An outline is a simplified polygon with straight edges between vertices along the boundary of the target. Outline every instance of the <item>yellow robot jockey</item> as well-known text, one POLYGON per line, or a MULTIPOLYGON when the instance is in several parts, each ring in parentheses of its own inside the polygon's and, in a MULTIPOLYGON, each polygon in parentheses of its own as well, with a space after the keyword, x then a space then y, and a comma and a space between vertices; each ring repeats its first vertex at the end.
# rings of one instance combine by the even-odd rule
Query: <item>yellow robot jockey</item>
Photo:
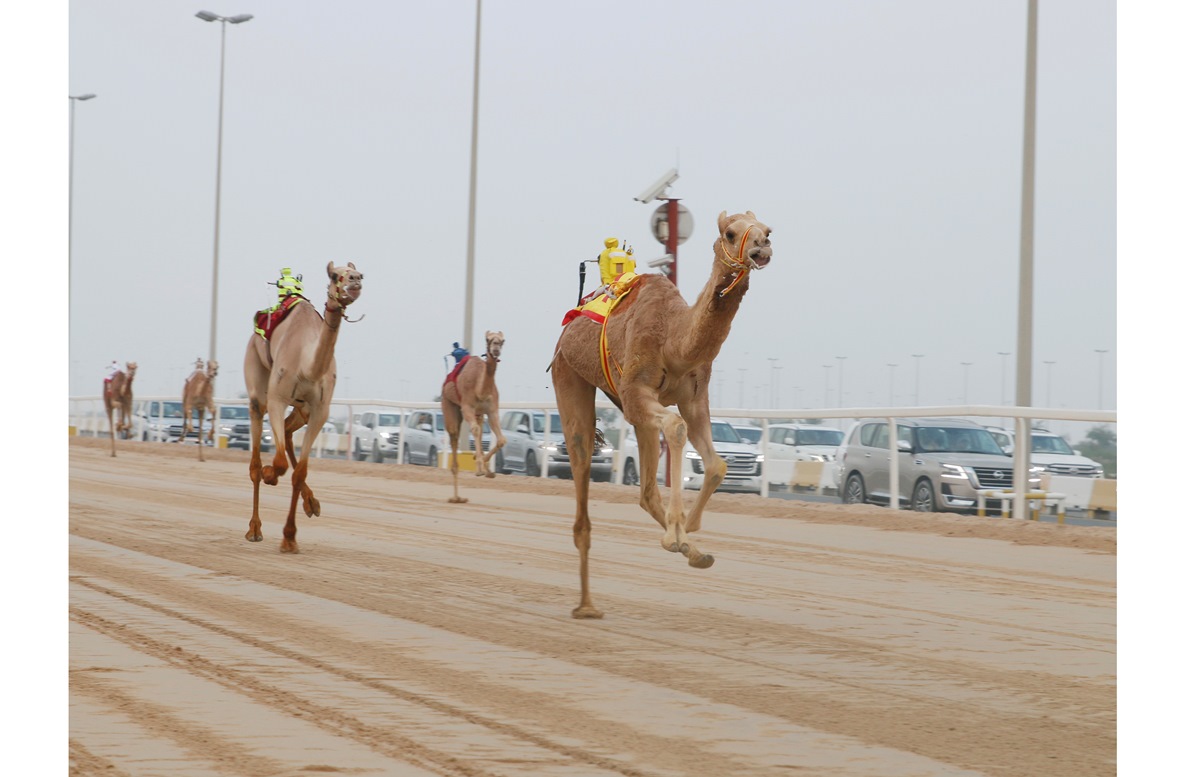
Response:
MULTIPOLYGON (((286 267, 281 269, 280 278, 273 283, 277 288, 278 299, 276 304, 257 313, 255 319, 255 332, 261 336, 267 337, 267 328, 266 324, 283 306, 288 297, 293 296, 302 297, 303 288, 302 283, 302 274, 293 275, 291 268, 286 267)), ((282 314, 278 317, 282 319, 282 314)))
POLYGON ((604 240, 605 249, 597 257, 601 278, 601 285, 591 294, 584 298, 581 302, 585 303, 597 297, 602 293, 609 292, 611 283, 626 272, 635 272, 636 266, 632 249, 624 247, 618 248, 618 238, 610 237, 604 240))

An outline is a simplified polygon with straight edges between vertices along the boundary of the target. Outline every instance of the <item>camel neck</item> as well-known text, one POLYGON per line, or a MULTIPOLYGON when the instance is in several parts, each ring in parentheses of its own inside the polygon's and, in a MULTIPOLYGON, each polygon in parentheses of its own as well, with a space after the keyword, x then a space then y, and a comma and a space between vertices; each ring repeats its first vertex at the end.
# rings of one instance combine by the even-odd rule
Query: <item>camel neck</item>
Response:
POLYGON ((334 350, 344 313, 342 308, 331 308, 327 303, 323 313, 323 319, 325 326, 321 327, 313 362, 313 375, 325 375, 330 369, 332 365, 334 350))
POLYGON ((715 359, 730 331, 732 322, 749 287, 749 273, 734 284, 739 271, 722 261, 718 252, 722 246, 714 244, 714 256, 709 278, 695 302, 688 311, 689 324, 686 328, 686 334, 680 342, 680 357, 690 363, 709 363, 715 359))

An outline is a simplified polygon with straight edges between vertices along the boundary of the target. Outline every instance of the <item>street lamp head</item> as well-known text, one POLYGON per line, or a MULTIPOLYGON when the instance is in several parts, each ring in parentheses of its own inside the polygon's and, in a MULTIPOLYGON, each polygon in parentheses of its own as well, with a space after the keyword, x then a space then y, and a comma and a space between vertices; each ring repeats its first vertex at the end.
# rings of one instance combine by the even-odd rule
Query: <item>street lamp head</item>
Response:
POLYGON ((75 100, 84 101, 92 99, 96 97, 96 95, 92 93, 89 93, 81 95, 70 96, 70 99, 75 100))
POLYGON ((212 22, 221 19, 220 15, 207 11, 201 10, 194 15, 197 17, 208 22, 212 22))
POLYGON ((229 23, 238 24, 251 20, 254 17, 250 14, 241 14, 228 18, 229 23))

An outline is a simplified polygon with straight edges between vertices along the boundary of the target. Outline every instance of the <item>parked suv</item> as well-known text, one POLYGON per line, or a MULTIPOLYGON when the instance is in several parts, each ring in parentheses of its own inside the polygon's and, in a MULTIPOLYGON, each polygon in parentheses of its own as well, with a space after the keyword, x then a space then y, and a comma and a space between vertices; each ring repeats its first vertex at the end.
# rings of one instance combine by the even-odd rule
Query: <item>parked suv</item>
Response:
MULTIPOLYGON (((449 450, 449 443, 441 411, 431 410, 412 410, 404 421, 404 439, 401 457, 402 462, 408 464, 421 464, 434 467, 438 466, 440 452, 449 450)), ((476 443, 464 423, 459 452, 474 452, 476 443)), ((491 448, 493 437, 489 424, 485 421, 483 425, 483 449, 485 453, 491 448)))
MULTIPOLYGON (((899 474, 899 502, 917 511, 976 511, 980 490, 1009 489, 1013 487, 1013 462, 984 426, 963 419, 896 419, 899 474)), ((837 462, 840 466, 839 494, 846 503, 889 503, 891 455, 888 424, 885 419, 865 419, 853 428, 837 451, 837 462)), ((1040 484, 1041 467, 1032 467, 1027 475, 1031 490, 1040 484)), ((1000 500, 988 500, 986 508, 999 510, 1000 500)))
MULTIPOLYGON (((547 438, 546 422, 547 412, 531 410, 510 410, 502 415, 501 422, 506 444, 495 456, 495 471, 502 474, 517 472, 533 476, 540 476, 544 459, 548 454, 547 474, 552 477, 571 478, 571 468, 560 417, 557 412, 549 412, 549 434, 547 438)), ((613 450, 611 446, 594 439, 591 462, 591 479, 600 482, 610 481, 612 472, 613 450)))
MULTIPOLYGON (((1074 451, 1065 439, 1046 430, 1034 429, 1030 433, 1030 463, 1044 468, 1047 473, 1053 475, 1093 478, 1104 478, 1103 465, 1074 451)), ((1014 431, 996 427, 988 427, 989 432, 1005 452, 1011 455, 1014 447, 1014 431)))
MULTIPOLYGON (((250 424, 247 411, 247 420, 237 420, 230 429, 227 447, 233 449, 250 450, 250 424)), ((268 413, 264 414, 262 422, 262 432, 259 449, 263 453, 273 452, 275 448, 273 434, 268 413)))
MULTIPOLYGON (((716 453, 726 461, 727 469, 725 477, 716 490, 724 491, 760 493, 764 458, 758 445, 750 445, 744 442, 728 421, 713 418, 710 423, 713 444, 716 453)), ((684 447, 684 460, 682 468, 683 488, 698 491, 703 483, 704 471, 702 459, 689 441, 684 447)), ((635 485, 639 482, 639 453, 635 434, 631 430, 627 433, 621 459, 622 484, 635 485)), ((657 473, 659 483, 665 483, 665 468, 666 456, 660 451, 657 473)))
POLYGON ((172 438, 172 425, 181 427, 183 418, 182 401, 169 401, 147 400, 140 403, 134 413, 133 426, 134 437, 143 441, 166 442, 179 438, 179 428, 175 430, 172 438))
POLYGON ((386 458, 394 459, 398 456, 400 431, 403 415, 399 412, 386 412, 366 411, 361 414, 354 425, 353 442, 353 455, 355 460, 362 461, 369 456, 373 462, 380 463, 386 458))
POLYGON ((834 427, 812 424, 789 423, 770 425, 768 433, 768 453, 772 460, 780 459, 790 461, 833 461, 837 449, 844 437, 844 433, 834 427))

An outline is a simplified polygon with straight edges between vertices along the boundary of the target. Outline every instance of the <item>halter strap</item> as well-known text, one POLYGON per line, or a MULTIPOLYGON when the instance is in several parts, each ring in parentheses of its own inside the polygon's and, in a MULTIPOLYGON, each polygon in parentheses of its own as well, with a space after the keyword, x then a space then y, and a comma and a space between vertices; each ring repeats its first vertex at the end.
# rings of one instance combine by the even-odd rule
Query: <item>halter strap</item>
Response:
POLYGON ((725 246, 725 241, 722 237, 720 245, 725 256, 723 260, 729 266, 739 271, 729 285, 719 292, 719 297, 724 297, 747 276, 749 269, 760 269, 759 265, 749 258, 744 256, 745 248, 752 227, 746 229, 741 240, 737 258, 731 256, 725 246))

